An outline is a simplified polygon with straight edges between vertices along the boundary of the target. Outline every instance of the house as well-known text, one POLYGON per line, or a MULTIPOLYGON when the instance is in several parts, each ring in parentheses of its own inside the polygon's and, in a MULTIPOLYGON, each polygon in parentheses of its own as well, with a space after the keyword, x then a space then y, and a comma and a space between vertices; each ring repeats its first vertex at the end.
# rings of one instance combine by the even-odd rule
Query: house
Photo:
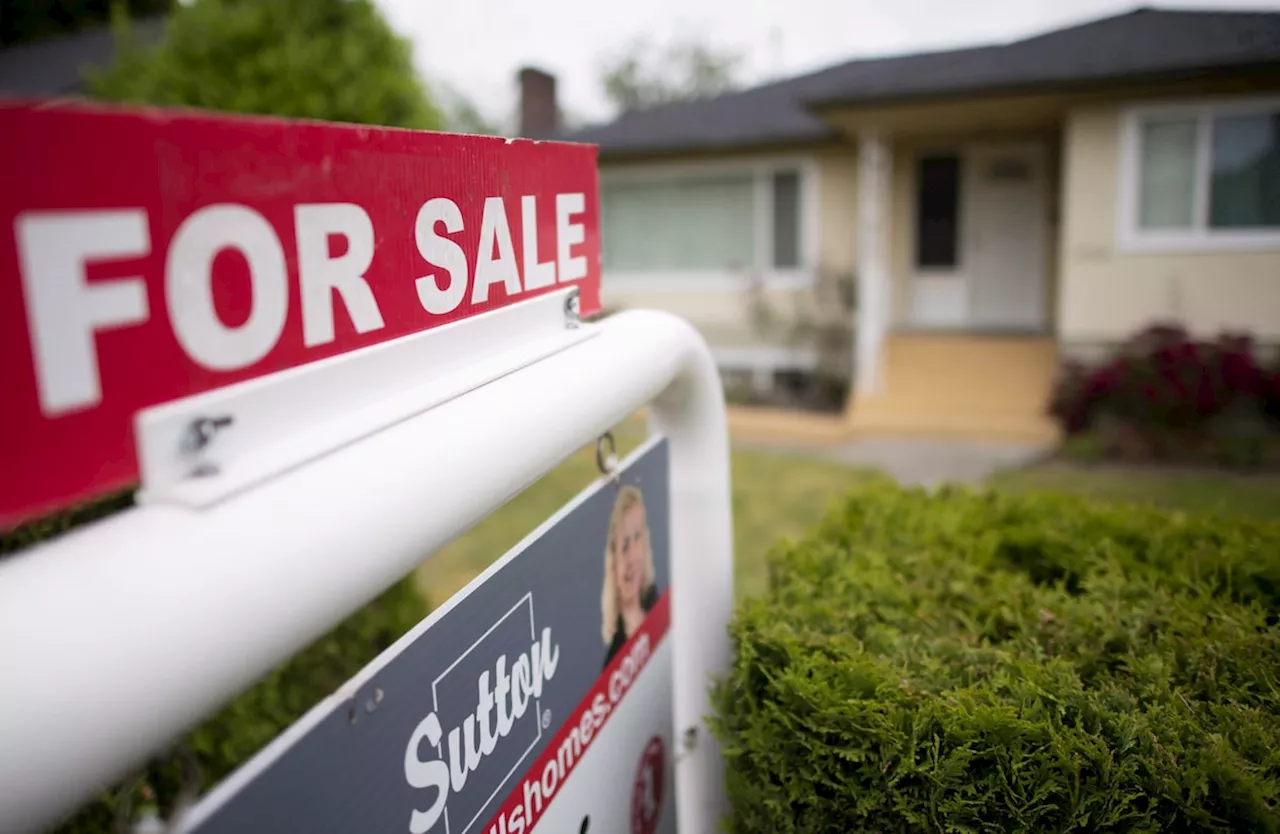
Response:
MULTIPOLYGON (((1143 9, 1005 44, 843 63, 811 74, 711 98, 625 114, 613 122, 565 137, 599 145, 605 304, 665 308, 686 316, 705 332, 724 370, 750 370, 758 377, 813 366, 813 352, 753 330, 743 296, 751 281, 782 306, 810 304, 830 276, 857 275, 852 391, 845 414, 814 432, 922 432, 1051 439, 1056 431, 1043 412, 1061 358, 1094 354, 1156 319, 1179 319, 1196 332, 1248 331, 1262 343, 1280 344, 1280 13, 1143 9)), ((535 73, 543 96, 555 90, 535 73)), ((524 111, 555 114, 554 104, 524 111)))

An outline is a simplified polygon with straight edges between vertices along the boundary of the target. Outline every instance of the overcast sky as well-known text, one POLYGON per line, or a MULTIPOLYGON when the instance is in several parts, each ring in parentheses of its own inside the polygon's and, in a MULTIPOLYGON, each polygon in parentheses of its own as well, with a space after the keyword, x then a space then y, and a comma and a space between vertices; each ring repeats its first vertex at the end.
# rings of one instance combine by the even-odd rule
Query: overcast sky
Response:
MULTIPOLYGON (((395 27, 414 41, 417 64, 429 82, 442 82, 465 94, 492 120, 511 121, 516 105, 515 73, 523 65, 537 66, 558 76, 561 106, 577 120, 600 121, 613 115, 599 85, 602 62, 641 36, 659 44, 694 37, 709 45, 737 51, 747 57, 743 81, 752 82, 782 75, 794 75, 851 58, 1006 40, 1142 6, 1134 0, 638 0, 377 0, 395 27)), ((1148 5, 1280 9, 1280 0, 1169 0, 1148 5)))

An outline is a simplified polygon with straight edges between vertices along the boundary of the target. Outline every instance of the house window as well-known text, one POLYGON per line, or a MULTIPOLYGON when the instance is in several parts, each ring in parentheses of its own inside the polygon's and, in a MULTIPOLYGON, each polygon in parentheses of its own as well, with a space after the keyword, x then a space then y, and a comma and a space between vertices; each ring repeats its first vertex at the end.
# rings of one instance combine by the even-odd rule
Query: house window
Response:
POLYGON ((671 176, 655 175, 641 178, 625 175, 605 178, 601 187, 602 255, 605 271, 615 274, 685 277, 692 273, 716 277, 751 273, 790 272, 805 267, 804 199, 809 185, 800 169, 765 167, 671 176))
POLYGON ((773 246, 773 266, 780 269, 795 268, 801 266, 800 249, 800 175, 796 170, 774 172, 772 179, 773 246))
POLYGON ((923 157, 918 163, 917 189, 916 245, 915 262, 917 267, 925 269, 950 269, 958 266, 959 201, 960 187, 960 160, 957 155, 923 157))
POLYGON ((619 271, 734 270, 750 268, 754 262, 753 182, 751 176, 721 176, 671 181, 644 181, 606 184, 602 190, 602 242, 605 268, 619 271))
POLYGON ((1205 244, 1267 241, 1280 243, 1280 102, 1269 106, 1222 105, 1181 108, 1135 115, 1131 124, 1133 151, 1130 186, 1133 196, 1127 228, 1134 242, 1205 244))
POLYGON ((1273 111, 1259 114, 1220 117, 1213 120, 1208 219, 1210 228, 1280 228, 1280 107, 1273 111))

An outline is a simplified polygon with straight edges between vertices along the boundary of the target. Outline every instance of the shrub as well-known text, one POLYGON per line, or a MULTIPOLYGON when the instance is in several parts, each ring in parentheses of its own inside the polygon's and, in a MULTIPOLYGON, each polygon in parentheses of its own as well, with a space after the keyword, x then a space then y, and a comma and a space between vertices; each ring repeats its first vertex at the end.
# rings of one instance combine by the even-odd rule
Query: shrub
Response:
POLYGON ((1110 359, 1093 368, 1077 362, 1064 364, 1048 407, 1069 438, 1092 435, 1102 455, 1138 459, 1163 458, 1244 465, 1266 463, 1280 448, 1280 373, 1263 369, 1256 360, 1251 338, 1227 333, 1212 341, 1197 341, 1176 325, 1156 325, 1141 332, 1121 346, 1110 359))
POLYGON ((1097 504, 1063 496, 1009 496, 946 490, 932 497, 879 482, 851 496, 803 540, 773 549, 767 594, 741 604, 731 627, 736 656, 729 675, 716 685, 714 730, 725 747, 734 832, 1280 831, 1280 628, 1280 525, 1190 516, 1147 508, 1097 504))
POLYGON ((1110 360, 1093 369, 1076 362, 1065 366, 1054 392, 1050 409, 1068 433, 1077 433, 1093 427, 1104 414, 1134 425, 1173 430, 1197 429, 1240 402, 1247 401, 1260 406, 1267 395, 1268 376, 1254 359, 1251 338, 1228 333, 1211 342, 1193 340, 1181 326, 1157 325, 1144 330, 1123 344, 1110 360))

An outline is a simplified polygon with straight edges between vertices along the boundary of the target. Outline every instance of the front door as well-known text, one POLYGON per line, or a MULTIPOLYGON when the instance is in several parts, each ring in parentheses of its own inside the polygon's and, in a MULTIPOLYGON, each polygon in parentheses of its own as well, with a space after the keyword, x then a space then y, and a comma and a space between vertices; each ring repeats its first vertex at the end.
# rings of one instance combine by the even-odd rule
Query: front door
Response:
POLYGON ((975 329, 1044 330, 1047 324, 1047 166, 1044 146, 1036 144, 970 146, 966 153, 963 247, 964 272, 967 284, 967 320, 975 329))

